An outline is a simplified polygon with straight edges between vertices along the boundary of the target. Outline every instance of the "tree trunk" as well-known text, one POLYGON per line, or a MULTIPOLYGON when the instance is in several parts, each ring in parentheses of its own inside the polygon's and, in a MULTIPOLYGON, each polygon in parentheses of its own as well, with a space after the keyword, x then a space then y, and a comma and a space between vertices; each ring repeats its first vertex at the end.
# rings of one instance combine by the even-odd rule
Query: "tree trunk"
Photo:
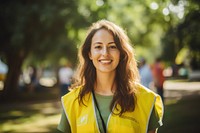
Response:
POLYGON ((17 98, 18 94, 18 82, 21 71, 22 63, 23 65, 24 57, 25 57, 23 53, 23 55, 18 53, 19 54, 15 54, 11 53, 13 54, 7 54, 8 72, 6 76, 5 82, 4 84, 4 88, 2 94, 0 95, 0 99, 3 100, 14 100, 12 99, 17 98))

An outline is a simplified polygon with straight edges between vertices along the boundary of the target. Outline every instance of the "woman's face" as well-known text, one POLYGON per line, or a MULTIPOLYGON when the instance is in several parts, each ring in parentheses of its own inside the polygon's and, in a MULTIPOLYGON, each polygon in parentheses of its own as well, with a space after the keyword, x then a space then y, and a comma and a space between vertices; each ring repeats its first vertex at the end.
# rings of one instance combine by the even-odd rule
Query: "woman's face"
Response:
POLYGON ((106 73, 115 72, 117 66, 118 66, 120 58, 120 52, 116 45, 114 41, 113 36, 110 32, 105 29, 99 29, 94 35, 91 42, 91 46, 89 56, 93 63, 95 67, 97 72, 101 72, 106 73))

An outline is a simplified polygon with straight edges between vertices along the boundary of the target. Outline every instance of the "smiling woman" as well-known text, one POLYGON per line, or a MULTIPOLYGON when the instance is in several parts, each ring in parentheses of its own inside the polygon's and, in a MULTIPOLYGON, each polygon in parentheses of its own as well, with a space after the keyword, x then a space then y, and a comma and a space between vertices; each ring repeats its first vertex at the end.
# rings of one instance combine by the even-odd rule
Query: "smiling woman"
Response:
POLYGON ((93 63, 95 67, 98 74, 106 72, 106 73, 110 72, 111 75, 115 76, 115 71, 117 66, 119 62, 120 57, 120 53, 114 41, 112 34, 108 31, 104 29, 100 29, 102 30, 97 31, 94 35, 92 39, 91 48, 89 54, 89 56, 93 63))
POLYGON ((86 38, 79 52, 79 58, 80 62, 77 71, 75 86, 72 87, 72 91, 62 97, 63 112, 58 129, 63 132, 70 132, 74 133, 85 132, 90 132, 111 133, 122 132, 143 133, 147 132, 152 133, 156 132, 157 128, 162 125, 163 107, 162 101, 159 95, 139 84, 139 77, 136 60, 135 59, 133 49, 126 34, 125 33, 122 28, 111 22, 106 20, 100 20, 92 25, 89 30, 86 38))

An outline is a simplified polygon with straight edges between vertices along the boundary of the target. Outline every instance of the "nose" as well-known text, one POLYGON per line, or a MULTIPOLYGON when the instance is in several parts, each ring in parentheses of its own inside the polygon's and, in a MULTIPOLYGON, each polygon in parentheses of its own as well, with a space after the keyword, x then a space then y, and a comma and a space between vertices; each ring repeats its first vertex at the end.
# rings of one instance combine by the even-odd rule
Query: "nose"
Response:
POLYGON ((107 47, 103 47, 102 51, 102 55, 107 55, 109 52, 107 47))

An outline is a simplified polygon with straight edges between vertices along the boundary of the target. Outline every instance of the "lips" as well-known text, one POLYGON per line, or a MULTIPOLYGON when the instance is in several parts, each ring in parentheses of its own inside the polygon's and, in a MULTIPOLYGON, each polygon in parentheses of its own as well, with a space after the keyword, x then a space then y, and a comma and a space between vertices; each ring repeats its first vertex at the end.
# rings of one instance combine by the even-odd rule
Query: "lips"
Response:
POLYGON ((112 62, 112 60, 110 59, 102 59, 98 61, 104 64, 108 64, 112 62))

